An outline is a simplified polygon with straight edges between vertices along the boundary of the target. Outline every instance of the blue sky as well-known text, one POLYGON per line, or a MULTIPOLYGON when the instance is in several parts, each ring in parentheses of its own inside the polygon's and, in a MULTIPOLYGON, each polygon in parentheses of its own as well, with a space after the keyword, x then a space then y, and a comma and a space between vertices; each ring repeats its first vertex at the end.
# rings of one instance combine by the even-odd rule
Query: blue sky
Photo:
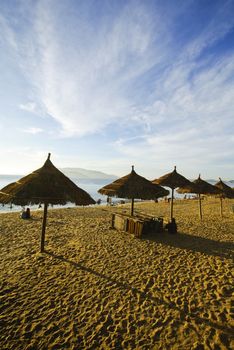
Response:
POLYGON ((175 164, 180 173, 190 178, 196 178, 200 172, 203 178, 213 178, 234 179, 234 0, 131 0, 0 0, 0 133, 1 137, 0 174, 26 174, 41 166, 50 151, 52 162, 58 167, 77 167, 96 170, 121 176, 130 173, 132 163, 138 173, 148 178, 153 179, 173 170, 175 164))

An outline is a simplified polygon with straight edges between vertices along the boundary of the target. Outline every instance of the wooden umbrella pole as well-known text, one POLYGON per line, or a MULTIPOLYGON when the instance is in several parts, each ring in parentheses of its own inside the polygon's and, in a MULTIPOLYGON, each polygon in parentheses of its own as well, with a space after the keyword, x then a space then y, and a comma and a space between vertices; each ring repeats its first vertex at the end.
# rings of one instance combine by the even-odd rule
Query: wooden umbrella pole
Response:
POLYGON ((199 192, 198 196, 199 200, 199 210, 200 218, 202 221, 202 214, 201 201, 201 196, 199 192))
POLYGON ((222 197, 220 197, 220 214, 222 218, 223 216, 223 206, 222 197))
POLYGON ((131 201, 131 216, 133 216, 134 208, 134 198, 132 198, 131 201))
POLYGON ((172 221, 173 215, 173 207, 174 193, 174 188, 172 188, 171 204, 170 211, 170 217, 172 221))
POLYGON ((44 204, 44 211, 43 220, 42 227, 41 242, 41 252, 44 252, 44 248, 45 236, 46 225, 47 215, 48 204, 46 201, 44 204))

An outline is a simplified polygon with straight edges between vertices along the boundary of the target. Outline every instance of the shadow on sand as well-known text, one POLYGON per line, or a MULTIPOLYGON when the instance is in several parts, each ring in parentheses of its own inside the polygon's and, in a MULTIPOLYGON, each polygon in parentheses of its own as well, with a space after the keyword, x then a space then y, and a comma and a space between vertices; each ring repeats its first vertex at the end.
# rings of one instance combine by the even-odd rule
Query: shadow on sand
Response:
MULTIPOLYGON (((197 323, 201 324, 203 323, 211 327, 221 330, 227 334, 232 335, 233 331, 230 327, 214 322, 209 319, 200 316, 196 311, 190 312, 187 306, 183 307, 179 306, 172 301, 165 300, 162 294, 160 297, 152 296, 147 288, 143 291, 129 284, 124 281, 120 281, 108 276, 82 264, 70 260, 64 257, 45 250, 44 253, 52 257, 70 265, 74 267, 79 270, 92 274, 100 279, 113 286, 121 289, 128 290, 132 292, 133 296, 135 296, 139 302, 144 303, 146 299, 153 303, 156 306, 163 305, 170 309, 176 310, 179 314, 180 320, 182 323, 188 317, 195 320, 197 323)), ((162 320, 165 315, 161 313, 162 320)), ((167 322, 171 322, 169 318, 167 322)), ((166 326, 166 322, 164 322, 164 326, 166 326)))
POLYGON ((143 236, 143 240, 148 240, 165 245, 177 248, 184 249, 209 255, 216 256, 223 258, 234 259, 234 243, 230 242, 222 242, 213 240, 206 238, 184 233, 170 234, 166 231, 159 233, 150 233, 143 236))

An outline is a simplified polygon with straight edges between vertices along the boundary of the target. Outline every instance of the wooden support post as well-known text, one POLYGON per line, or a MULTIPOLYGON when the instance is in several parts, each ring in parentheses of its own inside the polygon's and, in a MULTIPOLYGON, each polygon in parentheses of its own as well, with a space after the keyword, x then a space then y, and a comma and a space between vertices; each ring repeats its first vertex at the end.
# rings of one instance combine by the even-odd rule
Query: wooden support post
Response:
POLYGON ((115 224, 115 214, 112 214, 111 223, 111 227, 114 228, 115 224))
POLYGON ((202 214, 201 201, 201 196, 199 192, 198 196, 199 202, 199 212, 200 218, 202 221, 202 214))
POLYGON ((133 216, 134 208, 134 198, 132 198, 131 201, 131 216, 133 216))
POLYGON ((173 208, 174 194, 174 188, 172 188, 171 202, 171 206, 170 211, 171 212, 170 215, 171 221, 173 217, 173 208))
POLYGON ((42 227, 41 242, 41 252, 44 252, 45 235, 46 225, 47 215, 48 203, 44 203, 44 211, 43 220, 42 227))
POLYGON ((223 204, 222 197, 220 197, 220 214, 223 219, 223 204))

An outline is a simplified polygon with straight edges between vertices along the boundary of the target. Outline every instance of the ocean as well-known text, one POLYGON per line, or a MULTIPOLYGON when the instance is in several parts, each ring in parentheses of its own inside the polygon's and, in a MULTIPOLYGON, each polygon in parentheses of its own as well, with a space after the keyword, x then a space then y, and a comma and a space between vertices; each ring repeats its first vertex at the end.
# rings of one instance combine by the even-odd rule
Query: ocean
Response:
MULTIPOLYGON (((75 179, 71 179, 76 185, 84 190, 90 194, 93 199, 97 201, 99 199, 101 199, 101 204, 106 203, 106 201, 107 197, 102 195, 97 192, 100 188, 111 182, 107 180, 103 181, 99 180, 95 183, 96 182, 88 182, 87 180, 83 181, 75 179)), ((23 176, 21 175, 0 175, 0 189, 9 184, 18 180, 23 176)), ((8 204, 3 206, 4 205, 0 204, 0 213, 7 212, 15 212, 19 211, 23 210, 21 206, 12 205, 8 204)), ((75 205, 72 203, 68 203, 64 206, 55 206, 54 204, 53 208, 72 207, 75 205)), ((38 209, 38 205, 32 205, 34 206, 28 206, 33 210, 38 209)))
MULTIPOLYGON (((90 194, 93 199, 96 200, 101 199, 101 204, 107 204, 107 196, 100 195, 97 191, 101 188, 114 180, 99 180, 91 182, 87 180, 70 179, 78 186, 90 194)), ((0 175, 0 189, 8 184, 16 181, 22 177, 22 175, 0 175)), ((0 213, 7 212, 14 212, 23 210, 21 206, 11 205, 10 204, 4 205, 0 204, 0 213)), ((72 207, 75 205, 72 203, 68 203, 64 206, 53 206, 53 208, 72 207)), ((179 194, 175 190, 175 198, 183 198, 185 195, 179 194)), ((232 182, 225 181, 226 184, 231 187, 234 187, 234 183, 232 182)), ((28 206, 33 210, 38 209, 38 204, 33 206, 28 206)), ((207 181, 213 185, 218 181, 212 180, 207 181)), ((113 197, 112 202, 118 201, 119 199, 113 197)), ((168 188, 167 188, 170 192, 172 191, 168 188)))

